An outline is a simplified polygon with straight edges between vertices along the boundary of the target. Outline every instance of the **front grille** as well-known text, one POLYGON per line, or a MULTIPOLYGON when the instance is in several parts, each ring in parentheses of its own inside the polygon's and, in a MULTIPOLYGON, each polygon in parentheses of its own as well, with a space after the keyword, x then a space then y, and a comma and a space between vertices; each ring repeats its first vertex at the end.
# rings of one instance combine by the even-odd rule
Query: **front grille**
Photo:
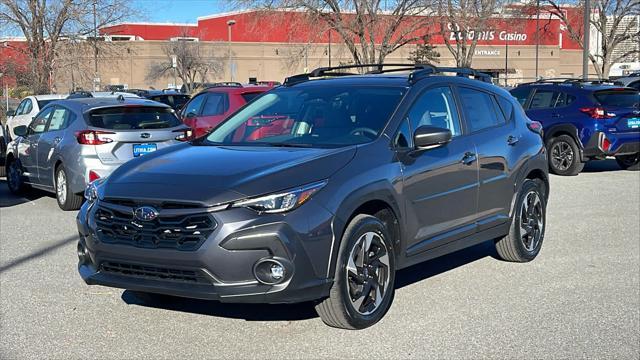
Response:
POLYGON ((199 270, 188 270, 165 268, 143 265, 131 264, 107 261, 101 263, 100 268, 102 272, 126 276, 144 278, 148 278, 166 281, 206 284, 211 284, 211 281, 199 270))
POLYGON ((133 209, 124 208, 120 210, 99 206, 95 213, 96 230, 99 240, 105 243, 127 245, 143 248, 162 249, 171 249, 183 251, 192 251, 197 250, 216 228, 216 221, 208 214, 197 214, 170 216, 160 216, 150 221, 140 221, 134 218, 133 209))

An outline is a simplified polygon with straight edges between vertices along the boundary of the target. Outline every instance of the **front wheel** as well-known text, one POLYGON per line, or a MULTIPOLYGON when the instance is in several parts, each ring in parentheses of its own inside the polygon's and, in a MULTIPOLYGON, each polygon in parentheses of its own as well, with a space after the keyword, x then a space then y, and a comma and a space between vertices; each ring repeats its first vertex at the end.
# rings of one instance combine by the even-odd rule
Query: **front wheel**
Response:
POLYGON ((7 184, 9 189, 11 193, 18 195, 24 193, 27 188, 27 186, 24 181, 23 176, 22 168, 20 164, 19 160, 14 159, 10 159, 6 164, 6 170, 7 184))
POLYGON ((69 191, 68 178, 64 168, 61 164, 56 170, 55 175, 55 186, 57 203, 62 210, 66 211, 79 209, 82 204, 83 198, 82 196, 73 193, 69 191))
POLYGON ((615 156, 615 159, 619 166, 624 170, 629 170, 636 171, 640 170, 640 153, 635 153, 637 154, 615 156))
POLYGON ((577 144, 571 136, 567 135, 561 135, 554 138, 547 145, 549 160, 549 170, 555 174, 565 176, 573 176, 577 175, 581 172, 585 165, 580 158, 580 151, 577 144))
POLYGON ((391 305, 394 293, 395 267, 395 261, 394 252, 389 234, 383 222, 377 218, 369 215, 358 215, 349 223, 343 236, 337 260, 334 282, 329 297, 325 299, 316 306, 316 310, 326 324, 333 327, 347 329, 361 329, 374 325, 385 315, 391 305))
POLYGON ((546 198, 538 181, 527 179, 523 185, 517 201, 508 235, 503 238, 496 241, 496 249, 500 258, 506 261, 519 262, 527 262, 533 260, 538 254, 541 248, 544 237, 546 225, 546 198))

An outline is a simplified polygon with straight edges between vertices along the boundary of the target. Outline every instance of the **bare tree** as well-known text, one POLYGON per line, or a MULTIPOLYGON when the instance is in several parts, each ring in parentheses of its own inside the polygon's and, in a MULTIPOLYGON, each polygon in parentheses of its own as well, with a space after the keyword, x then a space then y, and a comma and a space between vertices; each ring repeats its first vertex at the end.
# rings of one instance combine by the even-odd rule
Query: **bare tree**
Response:
POLYGON ((24 52, 30 60, 31 82, 30 86, 35 93, 42 93, 49 92, 52 85, 51 81, 55 68, 55 61, 60 40, 69 36, 85 35, 93 33, 96 29, 125 19, 134 13, 129 0, 0 0, 0 25, 10 27, 22 32, 26 39, 27 46, 24 52))
POLYGON ((217 76, 224 72, 224 62, 223 57, 217 56, 215 49, 211 44, 203 44, 197 41, 176 40, 178 41, 172 41, 163 46, 163 51, 166 57, 164 62, 154 64, 149 68, 146 78, 150 80, 160 77, 172 76, 174 70, 176 76, 183 82, 187 93, 193 92, 198 82, 206 82, 207 77, 211 74, 217 76), (176 68, 173 67, 173 59, 175 56, 176 68))
POLYGON ((483 40, 487 40, 490 36, 489 30, 491 25, 491 19, 494 13, 501 6, 500 0, 438 0, 438 5, 439 31, 443 39, 446 46, 453 56, 458 67, 471 67, 472 61, 478 41, 483 40))
MULTIPOLYGON (((592 13, 590 17, 591 27, 598 32, 601 36, 597 51, 590 51, 589 57, 599 78, 607 78, 611 65, 640 55, 640 47, 628 45, 640 43, 640 26, 638 18, 640 14, 640 0, 592 0, 592 13)), ((559 0, 547 0, 548 5, 546 9, 553 15, 557 16, 564 24, 571 39, 577 42, 584 48, 583 38, 584 32, 582 21, 584 12, 584 1, 568 1, 564 3, 559 0)))
POLYGON ((264 10, 271 13, 278 9, 303 10, 306 17, 305 21, 307 25, 312 24, 315 36, 322 34, 329 29, 338 35, 347 48, 355 64, 376 64, 383 63, 386 56, 406 45, 419 40, 428 33, 434 20, 433 16, 434 12, 429 0, 273 0, 236 0, 238 7, 250 7, 264 10))

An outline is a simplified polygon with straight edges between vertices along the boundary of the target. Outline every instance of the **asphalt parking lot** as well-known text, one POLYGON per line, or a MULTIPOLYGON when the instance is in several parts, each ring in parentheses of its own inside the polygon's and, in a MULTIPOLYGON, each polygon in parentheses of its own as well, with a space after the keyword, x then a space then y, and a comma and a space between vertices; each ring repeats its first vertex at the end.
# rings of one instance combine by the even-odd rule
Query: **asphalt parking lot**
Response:
POLYGON ((345 331, 329 328, 317 317, 311 304, 287 305, 240 305, 182 299, 145 305, 128 291, 84 285, 76 271, 75 212, 60 212, 53 196, 38 192, 21 199, 9 194, 4 179, 0 179, 0 358, 188 358, 476 358, 579 358, 586 357, 639 359, 640 353, 640 172, 620 171, 613 160, 589 164, 578 177, 552 177, 547 232, 541 254, 530 264, 513 264, 495 260, 492 244, 487 243, 401 271, 398 275, 396 296, 390 312, 378 325, 362 331, 345 331))

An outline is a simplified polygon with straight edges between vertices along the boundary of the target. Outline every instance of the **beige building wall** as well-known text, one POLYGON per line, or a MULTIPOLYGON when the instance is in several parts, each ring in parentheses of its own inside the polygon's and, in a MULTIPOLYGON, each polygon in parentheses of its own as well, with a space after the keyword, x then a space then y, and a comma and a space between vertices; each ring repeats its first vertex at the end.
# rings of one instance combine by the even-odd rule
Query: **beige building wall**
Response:
MULTIPOLYGON (((331 65, 348 64, 351 58, 345 47, 337 44, 332 44, 330 51, 328 44, 252 43, 232 43, 230 47, 227 42, 201 42, 198 46, 202 56, 217 64, 221 71, 208 73, 204 80, 208 82, 229 81, 247 82, 250 77, 255 77, 259 80, 268 80, 283 81, 287 76, 311 70, 317 67, 329 65, 329 51, 331 52, 331 65), (231 55, 229 64, 229 51, 231 55)), ((166 88, 175 83, 172 71, 167 72, 164 76, 149 77, 151 68, 155 63, 170 62, 165 50, 167 42, 161 41, 131 41, 112 43, 115 48, 102 52, 98 62, 98 75, 101 85, 125 85, 129 88, 166 88)), ((473 61, 473 68, 494 72, 504 84, 505 59, 508 72, 508 83, 513 84, 525 81, 532 81, 535 77, 535 46, 512 46, 508 48, 500 46, 478 46, 473 61)), ((539 50, 539 76, 550 77, 578 76, 581 72, 581 51, 563 50, 556 46, 541 46, 539 50)), ((66 92, 75 86, 91 90, 93 81, 93 51, 84 51, 72 55, 78 64, 55 73, 55 82, 58 92, 66 92)), ((414 46, 406 46, 387 57, 386 62, 406 62, 414 46)), ((440 55, 440 66, 456 66, 453 57, 445 46, 436 48, 440 55)), ((182 82, 178 77, 177 84, 182 86, 182 82)))

